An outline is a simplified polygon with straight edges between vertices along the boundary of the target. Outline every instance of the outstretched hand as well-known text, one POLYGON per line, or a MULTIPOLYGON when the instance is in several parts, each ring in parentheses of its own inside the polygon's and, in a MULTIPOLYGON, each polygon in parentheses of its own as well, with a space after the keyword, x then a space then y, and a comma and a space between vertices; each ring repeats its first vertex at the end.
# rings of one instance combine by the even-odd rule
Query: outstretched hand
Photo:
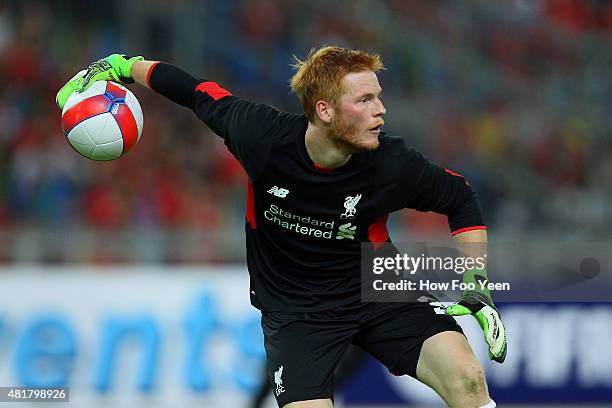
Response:
POLYGON ((56 104, 61 110, 70 96, 74 91, 82 92, 89 88, 96 81, 104 80, 125 83, 134 83, 131 74, 131 68, 134 62, 144 60, 143 56, 129 57, 119 54, 113 54, 91 64, 86 70, 82 70, 69 80, 58 92, 56 96, 56 104))

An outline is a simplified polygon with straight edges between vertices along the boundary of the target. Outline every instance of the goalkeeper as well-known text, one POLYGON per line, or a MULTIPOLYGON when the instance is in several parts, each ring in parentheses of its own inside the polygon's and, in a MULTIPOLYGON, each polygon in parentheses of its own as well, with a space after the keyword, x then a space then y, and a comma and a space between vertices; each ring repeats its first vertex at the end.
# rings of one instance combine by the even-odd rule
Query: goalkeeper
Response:
MULTIPOLYGON (((434 389, 450 407, 471 408, 496 407, 489 395, 483 371, 460 328, 452 316, 473 315, 482 327, 492 360, 502 363, 506 355, 506 332, 487 290, 465 292, 462 300, 440 315, 426 302, 396 303, 361 303, 361 243, 370 243, 375 249, 390 241, 386 226, 388 214, 405 208, 444 214, 460 251, 475 258, 484 256, 487 235, 476 195, 464 177, 430 163, 420 153, 406 146, 402 138, 387 136, 381 130, 386 112, 377 75, 384 65, 378 55, 337 47, 325 47, 312 52, 305 60, 296 62, 291 84, 305 111, 298 115, 239 98, 214 81, 196 78, 172 64, 115 54, 96 62, 69 81, 56 96, 60 109, 72 92, 84 90, 96 80, 136 82, 189 109, 225 141, 226 146, 240 162, 249 178, 245 227, 251 303, 261 311, 270 383, 280 407, 325 408, 333 406, 333 373, 351 343, 361 347, 397 375, 410 375, 434 389)), ((488 280, 485 269, 463 274, 467 283, 488 280)))

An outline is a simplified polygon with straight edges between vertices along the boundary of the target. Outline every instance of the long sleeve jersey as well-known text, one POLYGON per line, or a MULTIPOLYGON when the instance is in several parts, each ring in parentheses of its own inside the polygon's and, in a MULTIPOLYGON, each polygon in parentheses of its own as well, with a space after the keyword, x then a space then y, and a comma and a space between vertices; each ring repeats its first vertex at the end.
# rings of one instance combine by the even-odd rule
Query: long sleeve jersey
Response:
POLYGON ((235 96, 215 82, 200 80, 169 64, 159 63, 150 69, 148 83, 153 90, 190 109, 219 136, 223 138, 228 149, 239 161, 249 177, 245 223, 247 262, 250 278, 250 299, 254 306, 265 311, 315 311, 331 309, 360 301, 361 244, 377 246, 391 241, 385 224, 390 213, 406 208, 421 211, 432 211, 447 215, 452 234, 474 229, 485 229, 477 199, 468 182, 460 175, 431 163, 418 152, 408 147, 403 139, 382 134, 377 150, 353 154, 345 165, 332 169, 321 168, 312 161, 306 150, 305 137, 308 121, 304 115, 284 112, 266 104, 258 104, 235 96))

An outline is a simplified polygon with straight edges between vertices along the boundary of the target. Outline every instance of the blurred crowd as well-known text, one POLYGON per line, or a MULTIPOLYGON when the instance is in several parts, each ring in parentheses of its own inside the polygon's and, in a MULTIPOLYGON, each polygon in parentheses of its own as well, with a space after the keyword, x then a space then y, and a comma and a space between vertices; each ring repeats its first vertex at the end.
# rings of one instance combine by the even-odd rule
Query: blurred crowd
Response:
MULTIPOLYGON (((229 262, 243 259, 242 237, 246 176, 220 140, 190 112, 142 88, 131 85, 143 108, 145 125, 140 142, 127 156, 112 162, 93 162, 76 155, 63 137, 54 94, 68 78, 94 60, 117 51, 172 62, 201 77, 218 82, 237 95, 297 112, 301 109, 288 87, 293 54, 304 58, 311 48, 331 43, 380 53, 388 69, 380 75, 387 111, 386 132, 404 137, 433 161, 467 176, 478 193, 491 232, 501 239, 605 239, 612 226, 612 54, 612 2, 604 0, 513 0, 509 1, 395 0, 256 0, 212 1, 189 0, 119 1, 15 1, 0 2, 0 262, 40 261, 45 262, 229 262)), ((449 234, 444 217, 405 211, 391 219, 392 235, 404 239, 449 234)))

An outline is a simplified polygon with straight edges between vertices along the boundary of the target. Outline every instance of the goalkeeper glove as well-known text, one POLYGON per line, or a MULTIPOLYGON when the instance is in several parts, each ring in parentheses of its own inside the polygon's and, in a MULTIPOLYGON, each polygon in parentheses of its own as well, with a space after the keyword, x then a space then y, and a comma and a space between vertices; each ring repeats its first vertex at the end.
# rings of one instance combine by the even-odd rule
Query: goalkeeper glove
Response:
POLYGON ((505 328, 498 312, 493 303, 488 289, 482 290, 475 279, 484 279, 488 281, 486 277, 486 271, 482 270, 468 271, 464 276, 464 282, 474 282, 477 289, 470 291, 466 291, 460 301, 446 308, 446 314, 453 316, 473 315, 484 333, 484 337, 489 349, 488 352, 489 358, 499 363, 503 363, 506 357, 507 351, 507 345, 505 328))
POLYGON ((56 96, 56 103, 61 110, 70 96, 74 91, 82 92, 89 88, 95 82, 101 80, 105 80, 124 83, 133 83, 134 81, 131 76, 131 68, 134 62, 144 60, 143 56, 138 56, 129 58, 119 54, 112 54, 112 55, 92 63, 87 70, 83 70, 78 73, 61 88, 56 96))

